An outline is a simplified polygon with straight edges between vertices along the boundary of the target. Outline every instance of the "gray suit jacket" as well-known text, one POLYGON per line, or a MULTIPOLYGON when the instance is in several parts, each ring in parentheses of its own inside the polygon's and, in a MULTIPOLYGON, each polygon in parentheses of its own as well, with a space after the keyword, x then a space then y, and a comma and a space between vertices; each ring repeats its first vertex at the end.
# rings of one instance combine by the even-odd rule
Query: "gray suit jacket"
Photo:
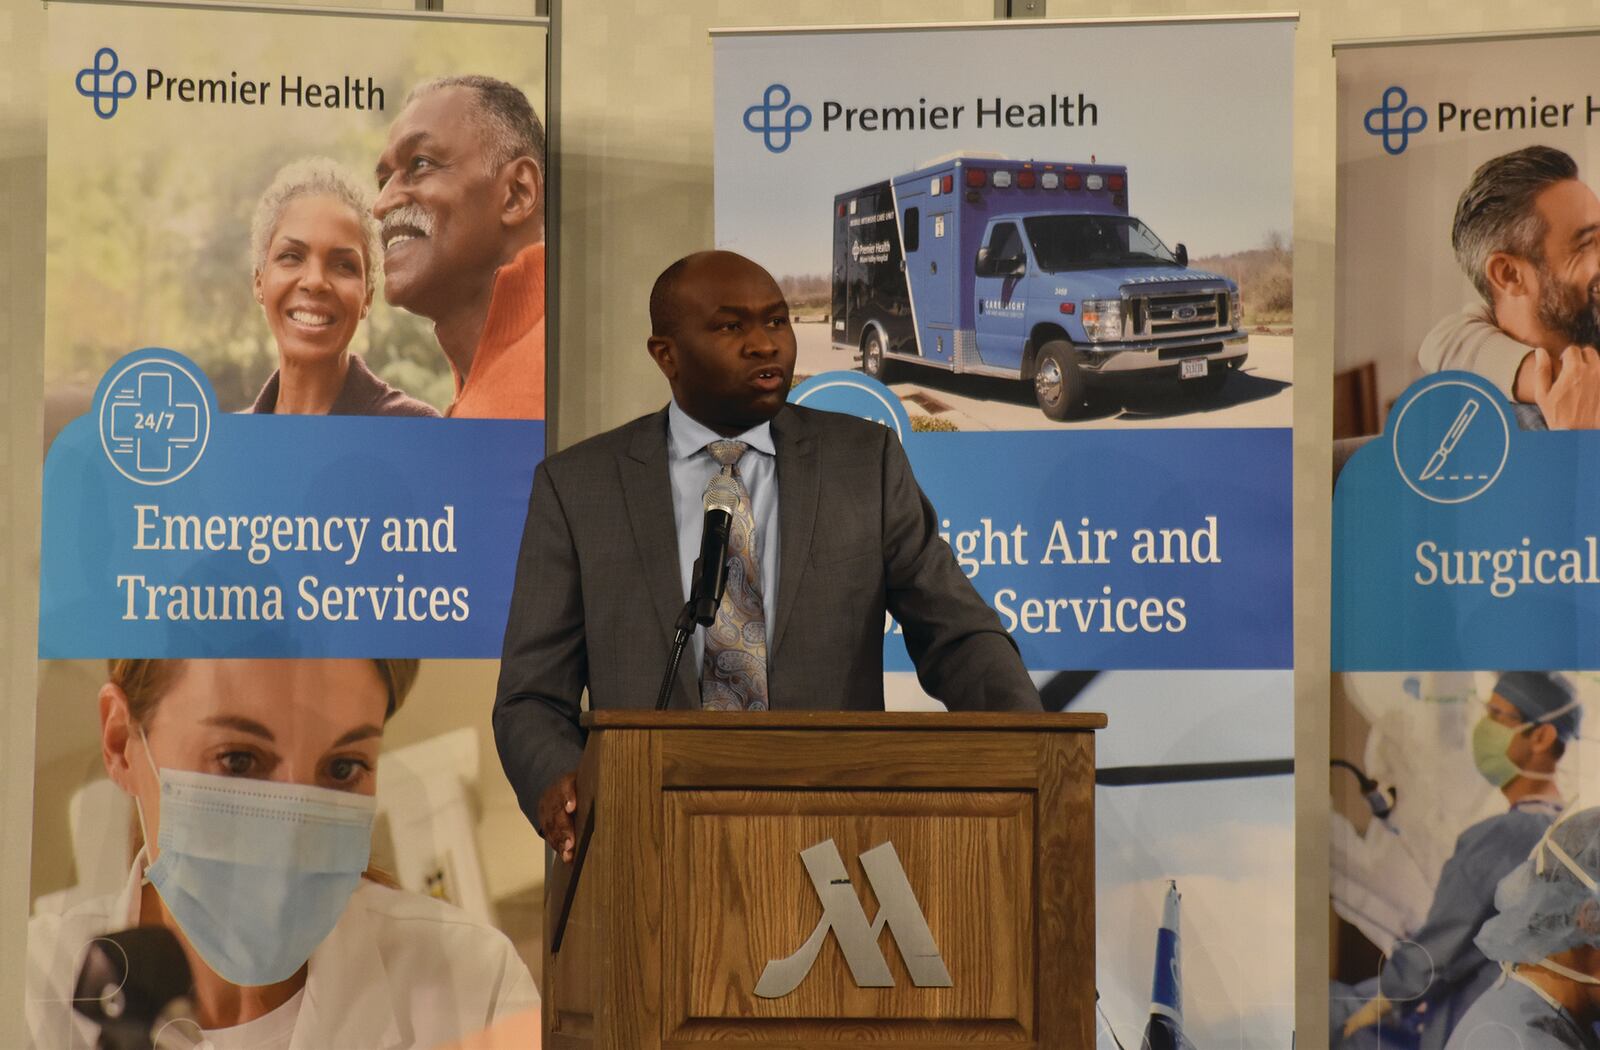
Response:
MULTIPOLYGON (((772 421, 779 499, 780 541, 777 606, 769 650, 768 692, 774 709, 882 710, 885 610, 897 618, 924 689, 953 708, 976 710, 1040 710, 1040 701, 1013 642, 991 608, 976 594, 938 533, 938 519, 914 479, 905 453, 889 427, 839 414, 786 405, 772 421)), ((664 409, 588 440, 543 461, 535 474, 505 638, 493 722, 500 758, 525 813, 535 822, 539 797, 559 776, 576 769, 583 743, 577 714, 586 687, 592 708, 652 708, 670 652, 673 623, 684 603, 668 467, 668 424, 664 409)), ((674 709, 699 708, 692 652, 681 664, 670 703, 674 709)))

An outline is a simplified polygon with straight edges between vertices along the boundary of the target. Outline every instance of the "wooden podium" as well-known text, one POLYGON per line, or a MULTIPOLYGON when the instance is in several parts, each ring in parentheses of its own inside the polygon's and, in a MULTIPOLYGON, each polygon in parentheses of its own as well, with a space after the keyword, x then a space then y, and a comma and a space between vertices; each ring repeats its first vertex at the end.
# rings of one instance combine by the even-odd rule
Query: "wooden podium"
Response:
POLYGON ((617 711, 585 715, 590 734, 579 772, 578 844, 572 864, 553 862, 547 878, 543 1019, 546 1049, 664 1050, 746 1047, 830 1050, 868 1046, 939 1050, 983 1046, 1086 1050, 1094 1045, 1094 732, 1107 723, 1100 714, 766 712, 757 714, 617 711))

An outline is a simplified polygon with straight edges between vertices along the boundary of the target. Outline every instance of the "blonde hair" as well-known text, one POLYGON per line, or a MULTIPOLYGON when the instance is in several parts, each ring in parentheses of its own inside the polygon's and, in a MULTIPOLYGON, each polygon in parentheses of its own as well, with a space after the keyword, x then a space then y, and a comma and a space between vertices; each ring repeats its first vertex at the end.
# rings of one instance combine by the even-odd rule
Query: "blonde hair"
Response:
POLYGON ((268 247, 288 205, 301 197, 321 195, 331 197, 348 206, 355 213, 361 234, 367 293, 375 291, 382 255, 378 224, 372 213, 374 195, 348 169, 327 157, 309 157, 289 163, 279 170, 257 203, 251 225, 251 256, 254 273, 264 272, 268 247))
MULTIPOLYGON (((127 698, 130 715, 135 724, 143 726, 147 724, 160 700, 172 687, 180 675, 185 661, 181 659, 113 659, 108 661, 108 681, 119 688, 127 698)), ((374 659, 374 663, 385 685, 388 697, 385 720, 391 718, 405 701, 419 674, 420 662, 415 659, 374 659)))

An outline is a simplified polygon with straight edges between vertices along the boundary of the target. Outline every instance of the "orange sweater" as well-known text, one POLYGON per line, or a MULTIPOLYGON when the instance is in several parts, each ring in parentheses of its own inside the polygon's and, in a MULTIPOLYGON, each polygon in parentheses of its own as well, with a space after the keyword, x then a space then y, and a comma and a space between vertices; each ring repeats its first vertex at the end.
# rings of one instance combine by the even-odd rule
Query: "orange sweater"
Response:
POLYGON ((469 373, 464 377, 453 369, 456 396, 446 415, 457 418, 545 418, 545 245, 541 243, 524 248, 511 262, 497 270, 487 319, 469 373))

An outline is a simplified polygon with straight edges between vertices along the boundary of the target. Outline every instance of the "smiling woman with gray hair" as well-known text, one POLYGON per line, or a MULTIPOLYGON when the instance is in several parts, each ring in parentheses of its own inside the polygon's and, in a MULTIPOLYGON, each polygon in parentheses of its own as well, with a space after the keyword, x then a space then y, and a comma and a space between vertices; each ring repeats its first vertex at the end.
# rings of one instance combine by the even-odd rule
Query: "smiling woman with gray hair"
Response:
POLYGON ((380 254, 369 192, 345 169, 327 158, 312 157, 282 167, 257 204, 251 230, 254 294, 278 348, 279 366, 266 383, 250 411, 257 413, 416 416, 438 416, 433 408, 382 382, 348 346, 368 312, 376 285, 380 254))

